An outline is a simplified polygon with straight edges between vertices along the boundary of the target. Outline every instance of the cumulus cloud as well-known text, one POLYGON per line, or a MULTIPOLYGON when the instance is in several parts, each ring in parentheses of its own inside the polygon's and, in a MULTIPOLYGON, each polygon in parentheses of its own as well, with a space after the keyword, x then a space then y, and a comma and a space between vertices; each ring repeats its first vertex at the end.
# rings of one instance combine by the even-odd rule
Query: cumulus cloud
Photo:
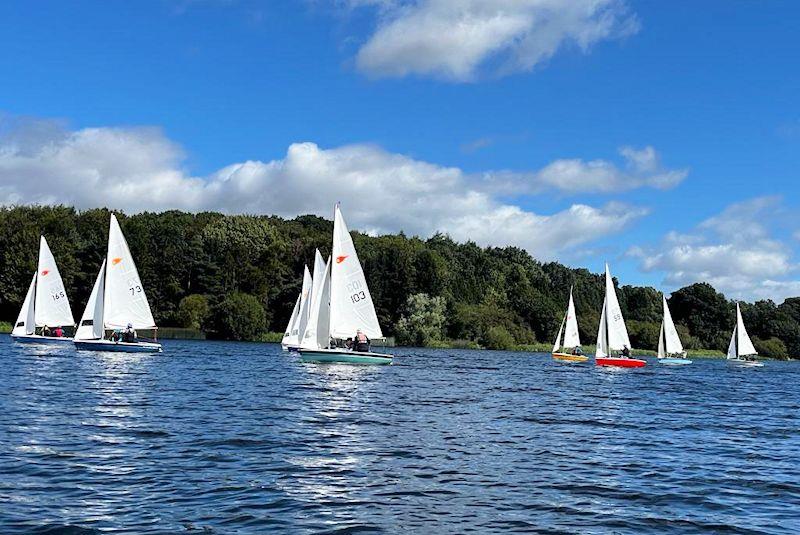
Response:
POLYGON ((309 213, 330 217, 333 203, 341 199, 351 227, 374 233, 403 231, 425 237, 440 230, 459 240, 473 240, 484 245, 518 245, 542 259, 552 259, 578 246, 620 231, 647 212, 643 209, 612 203, 597 208, 579 203, 555 214, 541 215, 499 200, 489 189, 479 187, 482 182, 454 167, 445 167, 386 151, 378 146, 363 144, 324 149, 311 142, 292 144, 282 159, 265 162, 255 160, 232 164, 204 177, 191 176, 182 166, 184 151, 155 128, 88 128, 70 132, 50 123, 31 121, 0 136, 0 203, 64 203, 82 208, 107 206, 131 212, 173 209, 276 214, 288 217, 309 213))
POLYGON ((759 197, 731 205, 720 213, 700 223, 692 232, 687 234, 669 233, 658 246, 646 248, 631 248, 629 255, 640 258, 642 269, 647 272, 658 271, 665 272, 664 283, 671 287, 678 287, 696 282, 708 282, 730 297, 746 299, 762 299, 767 298, 782 302, 785 297, 800 295, 800 281, 794 280, 799 266, 795 263, 793 247, 772 236, 768 223, 781 208, 780 197, 759 197))
POLYGON ((509 193, 540 193, 546 190, 557 190, 568 194, 594 192, 599 193, 620 192, 642 187, 649 187, 665 190, 676 186, 688 176, 688 169, 667 169, 662 166, 658 153, 651 145, 641 149, 625 146, 619 151, 626 163, 621 167, 607 160, 558 159, 537 171, 528 173, 510 172, 491 172, 484 175, 487 182, 499 190, 509 193))
POLYGON ((454 81, 470 81, 485 69, 499 75, 530 70, 553 56, 560 49, 570 45, 586 53, 597 42, 633 34, 639 30, 638 20, 628 10, 624 0, 349 0, 350 7, 379 6, 379 23, 377 29, 357 53, 356 64, 361 71, 374 77, 401 77, 411 74, 436 77, 454 81))

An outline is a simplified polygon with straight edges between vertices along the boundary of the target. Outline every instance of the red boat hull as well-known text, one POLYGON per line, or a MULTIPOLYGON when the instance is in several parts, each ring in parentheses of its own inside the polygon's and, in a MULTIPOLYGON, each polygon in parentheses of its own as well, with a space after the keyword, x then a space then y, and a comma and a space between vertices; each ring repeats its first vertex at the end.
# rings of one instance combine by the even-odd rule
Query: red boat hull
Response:
POLYGON ((646 365, 646 361, 638 359, 628 358, 619 358, 608 357, 604 358, 596 358, 596 365, 601 366, 608 366, 630 368, 644 367, 646 365))

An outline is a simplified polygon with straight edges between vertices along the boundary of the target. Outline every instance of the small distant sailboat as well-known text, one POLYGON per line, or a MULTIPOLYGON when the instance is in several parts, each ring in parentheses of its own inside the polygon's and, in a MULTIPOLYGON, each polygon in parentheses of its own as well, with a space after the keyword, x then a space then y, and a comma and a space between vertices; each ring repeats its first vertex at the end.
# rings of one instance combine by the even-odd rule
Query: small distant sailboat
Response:
POLYGON ((52 331, 48 335, 46 329, 67 326, 71 327, 75 324, 63 282, 56 263, 45 237, 41 235, 37 270, 34 274, 30 285, 11 335, 15 341, 26 343, 48 343, 71 342, 72 338, 53 336, 52 331), (39 328, 39 334, 35 331, 39 328))
POLYGON ((312 293, 311 315, 301 342, 300 352, 302 360, 309 362, 331 362, 365 364, 391 364, 393 355, 375 353, 368 351, 358 351, 338 346, 342 341, 354 336, 358 330, 371 339, 383 338, 371 296, 353 242, 337 204, 335 208, 332 255, 326 266, 321 284, 315 286, 312 293))
POLYGON ((299 348, 299 343, 308 321, 310 306, 310 299, 312 291, 312 278, 307 266, 304 266, 304 274, 301 292, 298 296, 286 333, 284 335, 281 345, 284 350, 295 351, 299 348))
POLYGON ((739 303, 737 301, 736 306, 736 324, 733 331, 727 354, 727 361, 732 365, 744 367, 764 367, 763 363, 755 359, 758 355, 747 332, 741 315, 739 303))
POLYGON ((647 364, 644 360, 627 357, 621 355, 613 356, 612 351, 621 351, 625 348, 630 349, 631 345, 607 263, 605 269, 605 295, 598 332, 595 356, 595 363, 599 366, 624 367, 626 368, 643 367, 647 364))
POLYGON ((76 348, 82 350, 146 353, 161 352, 163 347, 159 343, 143 341, 119 341, 106 338, 106 330, 125 330, 129 325, 136 330, 157 330, 153 316, 140 278, 126 241, 115 216, 111 214, 109 231, 107 255, 102 264, 77 330, 74 341, 76 348))
POLYGON ((584 362, 588 360, 588 356, 581 354, 577 352, 581 345, 572 292, 572 288, 570 288, 569 300, 567 310, 561 324, 552 351, 552 357, 557 360, 572 362, 584 362))
POLYGON ((662 293, 663 313, 663 317, 659 335, 658 350, 657 355, 660 364, 667 365, 687 365, 693 362, 686 358, 686 352, 683 348, 678 334, 671 316, 665 296, 662 293))

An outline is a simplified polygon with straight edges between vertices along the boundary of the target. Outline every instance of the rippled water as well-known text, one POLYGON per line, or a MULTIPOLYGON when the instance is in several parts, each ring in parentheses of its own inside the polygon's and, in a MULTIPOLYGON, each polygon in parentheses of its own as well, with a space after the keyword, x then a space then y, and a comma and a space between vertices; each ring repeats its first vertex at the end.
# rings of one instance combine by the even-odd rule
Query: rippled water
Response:
POLYGON ((701 360, 686 368, 650 366, 642 370, 611 370, 552 362, 548 356, 517 353, 398 349, 395 366, 383 367, 302 364, 275 345, 168 341, 163 355, 143 356, 80 353, 71 350, 16 345, 4 336, 0 338, 0 533, 89 533, 106 531, 138 533, 377 532, 451 533, 517 531, 557 533, 652 533, 671 532, 792 533, 800 531, 800 363, 770 363, 763 369, 729 369, 719 360, 701 360))

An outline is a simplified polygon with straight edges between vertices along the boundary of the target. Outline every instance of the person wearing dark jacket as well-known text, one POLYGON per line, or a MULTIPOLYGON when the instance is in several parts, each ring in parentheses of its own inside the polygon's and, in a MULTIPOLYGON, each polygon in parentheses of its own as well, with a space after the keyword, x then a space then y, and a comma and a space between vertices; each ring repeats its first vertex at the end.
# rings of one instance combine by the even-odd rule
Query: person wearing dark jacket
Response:
POLYGON ((626 358, 630 358, 631 354, 630 350, 627 345, 624 345, 622 351, 622 357, 626 358))

